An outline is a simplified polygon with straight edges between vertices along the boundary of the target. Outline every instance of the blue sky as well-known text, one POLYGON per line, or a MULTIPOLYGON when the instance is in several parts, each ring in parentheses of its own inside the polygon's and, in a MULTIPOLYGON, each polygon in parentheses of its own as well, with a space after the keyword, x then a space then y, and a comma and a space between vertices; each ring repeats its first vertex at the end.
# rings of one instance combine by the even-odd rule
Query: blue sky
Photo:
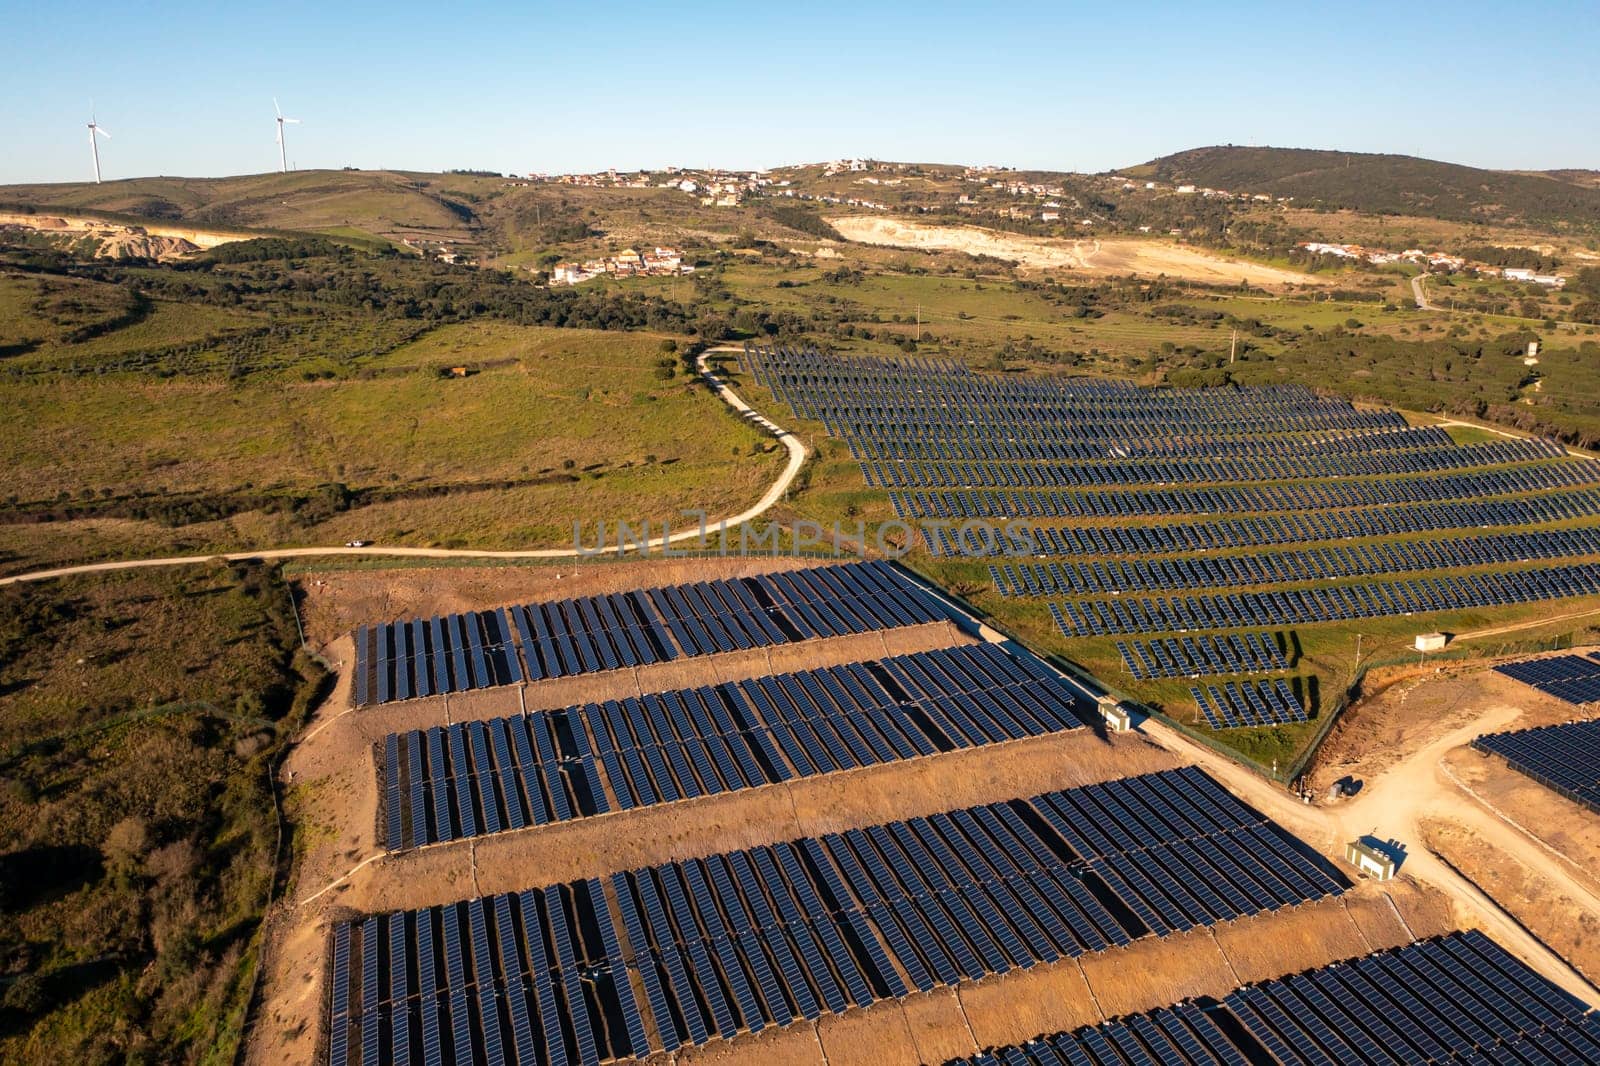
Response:
POLYGON ((0 2, 0 182, 83 180, 91 176, 85 129, 91 101, 114 139, 101 145, 105 176, 241 174, 276 169, 272 97, 305 125, 288 129, 291 163, 306 167, 485 168, 515 172, 683 165, 762 166, 849 156, 1096 171, 1131 164, 1191 146, 1230 143, 1398 152, 1498 168, 1600 167, 1600 4, 1538 4, 1082 4, 660 3, 308 4, 0 2))

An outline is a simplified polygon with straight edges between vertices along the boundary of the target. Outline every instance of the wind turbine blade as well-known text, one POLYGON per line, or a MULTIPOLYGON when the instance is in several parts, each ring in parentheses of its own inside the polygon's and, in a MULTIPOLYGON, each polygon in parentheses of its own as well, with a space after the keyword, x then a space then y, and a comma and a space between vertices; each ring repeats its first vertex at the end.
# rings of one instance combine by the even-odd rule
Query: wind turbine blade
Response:
POLYGON ((282 121, 287 124, 301 124, 301 120, 294 118, 283 118, 282 121))
POLYGON ((279 107, 278 101, 274 96, 273 100, 275 112, 280 119, 282 117, 281 110, 279 107))
POLYGON ((109 139, 113 136, 110 133, 102 127, 95 125, 93 128, 96 133, 109 139))

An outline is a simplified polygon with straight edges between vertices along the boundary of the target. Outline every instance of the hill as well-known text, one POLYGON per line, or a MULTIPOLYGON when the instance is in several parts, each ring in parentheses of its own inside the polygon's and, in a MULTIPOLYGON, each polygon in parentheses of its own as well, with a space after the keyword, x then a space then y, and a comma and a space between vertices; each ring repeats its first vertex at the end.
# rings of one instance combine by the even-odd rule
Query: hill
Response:
POLYGON ((149 177, 93 184, 77 183, 8 186, 0 189, 0 201, 10 204, 195 225, 340 233, 355 237, 424 235, 435 238, 466 239, 474 219, 469 200, 485 179, 379 171, 301 171, 217 178, 149 177))
POLYGON ((488 174, 342 170, 275 173, 217 178, 146 177, 118 181, 0 186, 0 213, 29 213, 76 218, 80 227, 105 222, 154 230, 151 224, 198 229, 247 231, 245 235, 316 233, 364 246, 407 243, 416 249, 456 253, 470 261, 509 267, 529 266, 539 257, 576 258, 605 254, 627 245, 725 243, 751 238, 788 242, 835 238, 812 208, 769 201, 738 212, 703 205, 700 193, 689 193, 664 180, 648 185, 593 187, 553 183, 530 183, 488 174))
POLYGON ((1216 146, 1187 150, 1121 172, 1127 176, 1294 198, 1298 201, 1379 214, 1424 216, 1464 222, 1492 222, 1588 229, 1600 229, 1600 189, 1553 176, 1496 171, 1407 156, 1266 147, 1216 146))

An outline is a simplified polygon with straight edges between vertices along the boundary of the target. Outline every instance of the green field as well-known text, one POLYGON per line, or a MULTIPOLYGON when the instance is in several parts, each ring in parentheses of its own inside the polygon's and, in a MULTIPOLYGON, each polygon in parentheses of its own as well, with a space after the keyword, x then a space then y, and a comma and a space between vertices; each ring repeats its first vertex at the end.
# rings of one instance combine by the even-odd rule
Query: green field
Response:
MULTIPOLYGON (((309 323, 310 333, 270 338, 250 373, 223 372, 206 353, 147 369, 125 361, 229 331, 272 328, 267 314, 158 300, 137 322, 74 344, 43 329, 36 279, 12 279, 0 292, 0 319, 30 338, 30 350, 6 363, 0 390, 17 430, 0 444, 0 546, 10 570, 40 562, 88 561, 136 552, 205 551, 367 539, 399 544, 540 547, 568 544, 574 519, 665 519, 690 506, 727 514, 755 499, 780 468, 777 446, 731 416, 686 367, 688 339, 658 332, 555 329, 488 320, 430 325, 342 314, 309 323), (459 365, 470 371, 463 379, 442 373, 459 365)), ((79 281, 67 286, 112 304, 122 289, 79 281)))

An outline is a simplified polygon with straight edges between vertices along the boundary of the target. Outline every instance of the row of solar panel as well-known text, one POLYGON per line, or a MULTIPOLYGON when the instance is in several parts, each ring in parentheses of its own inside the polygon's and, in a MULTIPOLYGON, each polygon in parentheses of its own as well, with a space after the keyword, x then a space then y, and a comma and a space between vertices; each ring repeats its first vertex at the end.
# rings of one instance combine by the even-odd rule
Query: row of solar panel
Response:
POLYGON ((1190 692, 1199 710, 1213 730, 1287 724, 1307 721, 1306 711, 1283 678, 1268 681, 1230 681, 1221 686, 1191 687, 1190 692))
POLYGON ((1117 648, 1127 670, 1135 680, 1269 672, 1289 669, 1290 664, 1274 634, 1247 632, 1217 636, 1207 634, 1143 641, 1117 641, 1117 648))
POLYGON ((600 881, 594 880, 406 912, 397 912, 335 926, 329 1064, 349 1066, 354 1052, 363 1066, 499 1066, 503 1063, 591 1063, 648 1054, 648 1038, 600 881))
POLYGON ((1216 484, 1433 473, 1561 458, 1565 449, 1551 441, 1518 439, 1462 446, 1448 445, 1403 452, 1358 452, 1340 456, 1315 457, 1233 458, 1032 462, 1025 460, 964 458, 891 460, 862 458, 860 464, 868 486, 894 489, 951 487, 970 488, 1087 488, 1209 483, 1216 484))
POLYGON ((1287 552, 1129 561, 1111 560, 990 566, 991 576, 1002 595, 1073 595, 1278 584, 1452 568, 1466 568, 1600 554, 1600 527, 1580 528, 1435 540, 1320 547, 1287 552))
POLYGON ((384 740, 383 837, 392 850, 605 813, 614 805, 627 809, 1075 728, 1080 722, 1074 696, 1041 664, 985 643, 707 687, 391 735, 384 740))
POLYGON ((390 850, 563 821, 607 811, 611 808, 581 721, 565 711, 455 724, 385 737, 384 772, 380 780, 384 797, 383 839, 390 850))
POLYGON ((594 1062, 728 1036, 960 981, 1322 897, 1348 887, 1324 861, 1309 856, 1198 770, 1189 768, 858 830, 615 874, 608 886, 589 881, 334 925, 331 1005, 333 1066, 348 1066, 356 1048, 364 1063, 594 1062), (650 1021, 633 995, 636 976, 650 1021))
MULTIPOLYGON (((806 417, 825 422, 832 432, 875 426, 916 429, 960 426, 975 420, 994 420, 1060 428, 1063 439, 1124 439, 1165 438, 1186 434, 1271 433, 1325 433, 1351 429, 1397 427, 1404 422, 1389 412, 1360 412, 1338 402, 1301 402, 1269 389, 1211 390, 1210 406, 1191 403, 1205 394, 1167 395, 1126 391, 1114 400, 1102 396, 1012 392, 1004 394, 966 388, 971 379, 953 378, 915 383, 891 383, 884 388, 857 382, 840 388, 792 381, 777 388, 782 401, 797 404, 806 417)), ((1029 388, 1026 382, 1016 382, 1018 389, 1029 388)))
POLYGON ((1086 444, 1033 435, 1027 426, 984 427, 976 426, 951 427, 949 434, 930 433, 912 438, 882 434, 873 426, 863 426, 849 442, 852 458, 891 460, 938 459, 1031 460, 1073 461, 1338 456, 1371 453, 1396 452, 1451 446, 1453 442, 1447 431, 1437 426, 1396 428, 1303 439, 1293 437, 1225 436, 1119 444, 1108 448, 1104 443, 1086 444))
POLYGON ((989 412, 999 416, 1031 412, 1035 422, 1063 421, 1072 431, 1099 425, 1154 426, 1164 417, 1168 437, 1172 427, 1211 426, 1213 432, 1279 426, 1325 431, 1345 424, 1399 425, 1395 418, 1371 418, 1380 412, 1361 412, 1338 400, 1326 400, 1273 387, 1152 392, 1135 388, 1109 392, 1084 384, 1086 379, 1021 379, 997 382, 965 373, 906 382, 889 378, 827 381, 815 376, 786 375, 775 388, 793 395, 820 417, 849 421, 863 413, 893 415, 904 423, 935 426, 966 424, 971 414, 989 412))
POLYGON ((886 414, 920 426, 956 425, 989 419, 1035 426, 1060 421, 1076 436, 1096 425, 1114 424, 1126 437, 1148 428, 1150 437, 1170 437, 1175 429, 1197 428, 1212 433, 1241 431, 1259 433, 1403 426, 1405 421, 1393 412, 1358 411, 1345 402, 1274 386, 1252 388, 1173 390, 1108 389, 1083 379, 985 379, 964 370, 907 375, 896 367, 867 367, 863 361, 834 358, 776 369, 768 353, 753 353, 745 365, 758 381, 804 417, 825 422, 836 436, 838 428, 878 424, 886 414))
POLYGON ((1066 601, 1049 607, 1059 627, 1069 636, 1086 636, 1288 626, 1373 617, 1383 617, 1545 601, 1600 593, 1600 564, 1584 563, 1543 569, 1454 576, 1298 590, 1177 597, 1131 597, 1109 600, 1066 601))
POLYGON ((1236 1066, 1268 1062, 1292 1066, 1344 1063, 1461 1063, 1551 1066, 1600 1061, 1600 1017, 1477 931, 1423 941, 1281 979, 1240 987, 1219 1002, 1185 1003, 1048 1036, 953 1062, 948 1066, 1126 1066, 1131 1063, 1170 1066, 1236 1066))
POLYGON ((923 593, 881 561, 810 568, 763 575, 391 623, 357 629, 352 696, 356 706, 506 684, 637 666, 668 660, 931 622, 943 617, 923 593))
MULTIPOLYGON (((1035 556, 1101 556, 1173 554, 1372 537, 1392 537, 1444 530, 1512 527, 1600 517, 1600 490, 1587 489, 1511 499, 1352 509, 1302 514, 1281 514, 1150 525, 1028 526, 1017 523, 1017 536, 1035 556)), ((967 530, 931 524, 921 527, 933 555, 978 557, 1001 554, 1009 546, 984 535, 976 523, 967 530)))
POLYGON ((1313 435, 1403 429, 1404 419, 1391 412, 1363 412, 1333 407, 1319 411, 1295 411, 1270 401, 1256 408, 1221 415, 1167 408, 1157 411, 1134 412, 1125 405, 1108 405, 1099 401, 985 400, 942 389, 940 396, 910 396, 902 394, 816 396, 803 397, 780 386, 774 391, 800 415, 823 423, 830 434, 843 439, 858 439, 870 433, 881 437, 980 439, 988 434, 972 426, 1014 425, 1024 428, 1015 435, 1027 438, 1102 445, 1118 457, 1147 443, 1239 435, 1313 435))
POLYGON ((1480 750, 1500 755, 1515 769, 1599 813, 1600 809, 1600 720, 1587 720, 1479 737, 1472 744, 1480 750))
POLYGON ((1183 515, 1228 515, 1244 512, 1303 511, 1450 501, 1593 485, 1600 481, 1600 460, 1575 459, 1480 473, 1376 480, 1278 484, 1271 487, 1228 487, 1117 491, 978 490, 890 491, 890 503, 900 519, 1114 518, 1183 515))
POLYGON ((1600 700, 1600 663, 1594 656, 1566 655, 1557 657, 1527 660, 1502 665, 1495 668, 1498 672, 1536 688, 1566 702, 1580 705, 1600 700))

